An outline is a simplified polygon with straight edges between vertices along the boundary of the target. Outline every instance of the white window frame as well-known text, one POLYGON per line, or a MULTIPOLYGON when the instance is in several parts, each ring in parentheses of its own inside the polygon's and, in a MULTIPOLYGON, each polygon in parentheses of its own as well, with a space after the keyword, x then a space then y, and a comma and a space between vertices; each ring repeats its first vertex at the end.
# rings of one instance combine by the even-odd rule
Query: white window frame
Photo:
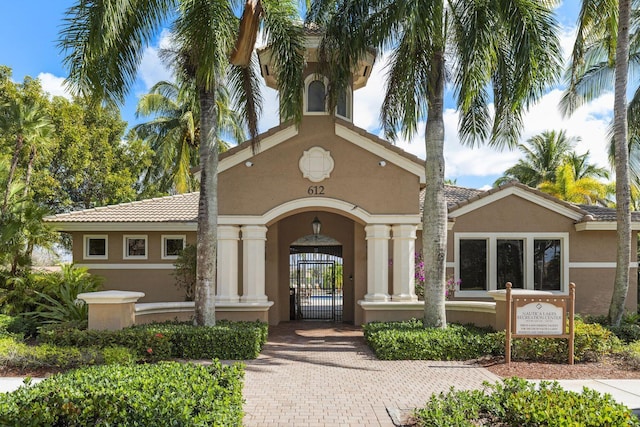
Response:
POLYGON ((148 259, 148 235, 132 235, 126 234, 128 235, 123 235, 123 259, 137 260, 148 259), (128 239, 144 239, 145 243, 145 255, 128 255, 128 239))
POLYGON ((161 259, 171 260, 175 260, 179 257, 176 255, 167 255, 166 252, 166 240, 169 239, 176 239, 174 240, 181 239, 183 242, 183 250, 186 246, 186 235, 161 235, 161 259))
POLYGON ((495 233, 465 232, 463 233, 454 233, 454 277, 456 281, 460 279, 460 240, 470 239, 481 240, 487 240, 488 244, 487 251, 487 272, 488 276, 487 281, 489 289, 482 291, 456 291, 456 296, 478 298, 490 297, 488 291, 497 290, 497 240, 524 240, 524 285, 526 290, 534 290, 534 240, 560 240, 562 261, 560 283, 561 287, 560 291, 551 291, 553 294, 568 295, 569 261, 569 233, 565 232, 523 233, 495 233))
POLYGON ((108 235, 104 234, 87 234, 83 236, 83 260, 100 259, 104 259, 104 260, 108 259, 108 235), (90 239, 105 239, 105 255, 89 255, 89 243, 88 245, 90 239))

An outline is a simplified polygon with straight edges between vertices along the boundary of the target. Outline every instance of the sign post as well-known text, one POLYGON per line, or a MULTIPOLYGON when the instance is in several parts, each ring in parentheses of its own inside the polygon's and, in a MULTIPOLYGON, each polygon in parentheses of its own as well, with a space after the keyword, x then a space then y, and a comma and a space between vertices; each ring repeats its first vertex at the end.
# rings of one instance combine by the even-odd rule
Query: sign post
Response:
POLYGON ((506 285, 506 316, 505 353, 506 363, 511 364, 511 338, 529 338, 533 337, 552 338, 561 338, 568 339, 569 361, 570 366, 574 364, 574 322, 575 300, 575 283, 570 283, 569 296, 534 295, 518 296, 512 294, 512 285, 510 281, 506 285))

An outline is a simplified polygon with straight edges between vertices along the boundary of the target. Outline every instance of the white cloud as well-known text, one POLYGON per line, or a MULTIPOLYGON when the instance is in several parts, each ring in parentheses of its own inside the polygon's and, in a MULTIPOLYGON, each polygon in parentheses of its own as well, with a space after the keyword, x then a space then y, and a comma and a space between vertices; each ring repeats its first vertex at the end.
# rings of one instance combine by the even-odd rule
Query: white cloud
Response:
POLYGON ((65 78, 56 76, 50 73, 40 73, 37 77, 41 84, 44 91, 48 93, 52 96, 61 96, 71 100, 72 97, 66 86, 64 82, 65 78))
POLYGON ((159 57, 159 53, 160 49, 165 49, 171 47, 171 33, 165 28, 161 33, 158 45, 156 46, 150 46, 145 49, 139 68, 139 76, 143 82, 147 91, 154 85, 160 81, 165 80, 173 81, 173 74, 171 70, 165 66, 159 57))

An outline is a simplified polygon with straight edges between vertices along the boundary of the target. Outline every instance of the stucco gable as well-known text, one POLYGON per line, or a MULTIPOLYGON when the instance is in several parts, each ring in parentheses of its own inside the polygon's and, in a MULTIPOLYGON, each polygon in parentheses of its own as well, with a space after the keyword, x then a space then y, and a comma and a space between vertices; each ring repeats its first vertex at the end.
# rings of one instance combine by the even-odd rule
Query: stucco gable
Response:
POLYGON ((519 197, 556 213, 560 214, 577 222, 585 219, 589 212, 577 206, 561 200, 524 185, 516 182, 512 182, 478 194, 468 199, 450 206, 449 207, 449 218, 454 219, 461 216, 510 196, 514 196, 519 197))

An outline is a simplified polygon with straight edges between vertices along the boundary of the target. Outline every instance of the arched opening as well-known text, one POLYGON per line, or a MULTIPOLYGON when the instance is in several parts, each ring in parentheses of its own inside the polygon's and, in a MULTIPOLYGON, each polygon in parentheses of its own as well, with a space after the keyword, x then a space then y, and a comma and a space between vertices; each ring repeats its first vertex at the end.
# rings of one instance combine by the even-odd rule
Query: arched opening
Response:
POLYGON ((326 91, 324 82, 320 80, 315 80, 309 83, 307 97, 308 97, 307 110, 309 112, 326 112, 326 91))
POLYGON ((343 320, 344 298, 343 294, 344 284, 344 273, 342 251, 342 243, 330 237, 318 234, 305 236, 293 242, 289 247, 290 259, 290 320, 325 320, 338 322, 343 320))

